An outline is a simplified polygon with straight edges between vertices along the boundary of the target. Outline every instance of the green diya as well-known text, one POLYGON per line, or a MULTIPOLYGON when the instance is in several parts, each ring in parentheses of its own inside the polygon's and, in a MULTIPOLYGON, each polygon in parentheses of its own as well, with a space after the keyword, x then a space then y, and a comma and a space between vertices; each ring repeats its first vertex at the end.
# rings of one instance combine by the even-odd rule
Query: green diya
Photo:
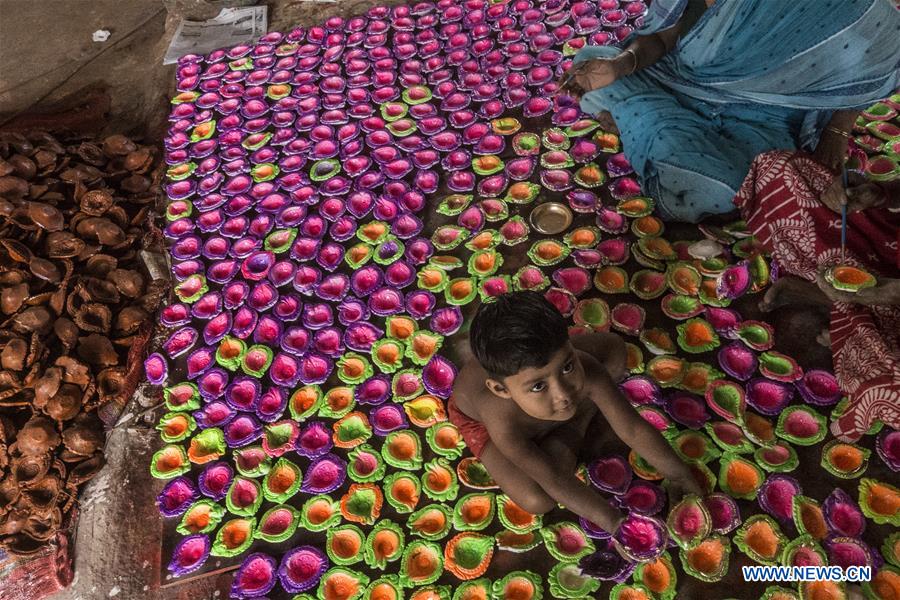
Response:
POLYGON ((894 527, 900 527, 900 489, 888 483, 869 478, 862 478, 858 486, 859 494, 859 505, 864 515, 878 524, 888 524, 894 527))
POLYGON ((333 567, 324 573, 319 581, 316 595, 321 600, 330 600, 336 598, 343 600, 360 600, 371 578, 362 573, 342 567, 333 567))
POLYGON ((452 600, 487 600, 491 598, 492 582, 486 578, 480 578, 473 580, 464 582, 457 586, 453 596, 452 600))
POLYGON ((498 518, 502 525, 514 533, 527 533, 541 528, 542 524, 542 516, 529 513, 520 507, 508 496, 504 494, 496 496, 497 514, 498 518))
POLYGON ((162 416, 155 428, 160 432, 160 436, 163 441, 167 443, 173 443, 181 441, 189 437, 192 432, 196 429, 196 420, 189 414, 181 412, 169 412, 162 416))
POLYGON ((826 280, 836 289, 847 292, 855 293, 867 288, 875 286, 877 282, 876 278, 871 274, 861 268, 849 265, 837 265, 827 270, 824 275, 826 280))
POLYGON ((448 501, 456 498, 458 492, 459 486, 456 473, 447 460, 443 458, 436 458, 424 464, 424 472, 421 477, 423 490, 426 496, 437 501, 448 501))
POLYGON ((779 562, 788 540, 782 532, 778 524, 771 516, 757 514, 748 517, 736 532, 734 540, 736 546, 749 557, 758 563, 766 565, 773 565, 779 562))
POLYGON ((439 204, 436 210, 439 214, 450 216, 455 216, 463 212, 470 204, 474 197, 472 194, 452 194, 443 198, 439 204))
POLYGON ((556 560, 573 562, 595 551, 595 547, 593 543, 576 523, 564 521, 545 526, 540 530, 547 550, 556 560))
POLYGON ((524 182, 516 182, 507 189, 507 193, 503 200, 508 203, 515 204, 527 204, 536 199, 542 188, 537 184, 522 181, 524 182))
POLYGON ((426 441, 432 451, 439 455, 452 460, 460 457, 466 446, 461 434, 456 426, 449 422, 439 422, 430 426, 426 431, 426 441))
POLYGON ((808 535, 817 541, 821 541, 828 535, 829 527, 825 519, 824 513, 819 502, 812 498, 798 494, 793 496, 792 501, 792 510, 793 522, 798 532, 802 535, 808 535))
POLYGON ((712 535, 690 549, 682 549, 679 553, 683 568, 688 575, 705 582, 715 582, 721 580, 728 571, 730 548, 730 540, 724 535, 712 535))
POLYGON ((424 507, 412 513, 407 520, 407 527, 412 534, 433 541, 444 538, 450 530, 452 524, 452 520, 450 510, 446 505, 440 504, 433 504, 424 507))
POLYGON ((495 540, 499 549, 516 553, 521 553, 529 551, 538 546, 543 541, 538 531, 531 531, 523 533, 519 533, 509 530, 503 530, 495 534, 495 540))
POLYGON ((421 442, 418 434, 411 430, 397 430, 389 433, 385 439, 381 449, 382 456, 387 464, 396 468, 412 472, 422 467, 422 457, 421 442))
POLYGON ((487 569, 493 554, 494 544, 493 537, 467 531, 456 535, 447 542, 444 551, 444 565, 447 570, 461 580, 470 580, 482 576, 487 569))
POLYGON ((464 305, 470 303, 478 294, 478 290, 477 279, 470 277, 460 277, 449 280, 447 287, 443 290, 446 302, 451 305, 464 305))
POLYGON ((412 512, 418 504, 421 492, 421 485, 417 477, 413 474, 401 472, 394 472, 385 479, 383 484, 387 501, 399 513, 403 514, 412 512))
POLYGON ((529 250, 527 255, 535 265, 542 266, 549 266, 557 264, 563 261, 570 254, 570 249, 566 246, 552 239, 536 241, 529 250))
POLYGON ((301 523, 304 529, 311 531, 323 531, 333 526, 341 520, 341 515, 338 504, 330 495, 320 494, 308 498, 304 503, 301 509, 301 523))
POLYGON ((282 457, 273 465, 265 476, 262 485, 263 498, 274 503, 283 503, 296 494, 299 490, 302 483, 302 472, 299 466, 287 458, 282 457))
POLYGON ((383 493, 379 487, 371 483, 353 483, 341 499, 340 504, 341 515, 347 520, 363 524, 369 525, 375 522, 379 516, 383 502, 383 493))
POLYGON ((165 446, 154 454, 151 460, 150 472, 153 477, 159 479, 171 479, 183 474, 190 470, 191 465, 187 455, 183 447, 179 445, 170 444, 165 446))
POLYGON ((401 528, 392 521, 385 519, 376 523, 369 533, 365 541, 363 553, 366 564, 373 569, 384 570, 389 562, 397 561, 401 557, 405 544, 405 536, 401 528))
POLYGON ((827 427, 825 417, 810 407, 803 405, 794 405, 787 407, 780 413, 775 432, 780 437, 792 443, 804 446, 814 445, 823 440, 827 433, 827 427))
POLYGON ((498 246, 503 239, 499 231, 491 229, 486 229, 476 233, 466 241, 465 245, 466 249, 476 252, 492 250, 498 246))
POLYGON ((495 499, 493 493, 485 492, 478 492, 465 495, 457 501, 453 514, 453 527, 459 531, 479 531, 489 526, 494 519, 495 511, 495 499))
POLYGON ((866 470, 868 466, 868 461, 871 451, 855 444, 843 442, 835 439, 827 443, 822 450, 821 466, 836 477, 844 479, 851 479, 861 476, 866 470))
POLYGON ((215 536, 210 555, 228 558, 239 555, 246 551, 253 543, 256 527, 256 518, 236 518, 223 523, 215 536))
POLYGON ((763 472, 757 465, 741 456, 726 453, 720 458, 719 484, 722 490, 731 497, 752 500, 756 498, 757 492, 761 486, 765 477, 763 472))
POLYGON ((493 583, 493 598, 497 600, 541 600, 543 593, 543 585, 542 578, 533 572, 527 571, 512 571, 501 579, 493 583))
POLYGON ((652 561, 639 563, 634 571, 634 578, 635 582, 642 585, 653 594, 662 600, 671 600, 676 596, 677 576, 671 557, 667 551, 652 561))
POLYGON ((616 294, 627 293, 629 288, 629 278, 628 274, 623 268, 616 266, 604 266, 596 271, 593 278, 594 286, 600 291, 606 294, 616 294))
POLYGON ((290 538, 295 532, 300 524, 301 518, 298 510, 291 506, 283 504, 279 504, 266 511, 260 519, 258 527, 255 533, 255 537, 271 543, 280 543, 290 538))
POLYGON ((189 535, 209 533, 215 529, 225 515, 225 508, 210 499, 201 499, 191 505, 183 515, 179 524, 176 529, 182 535, 189 535))
POLYGON ((609 600, 652 600, 653 596, 649 589, 645 586, 641 584, 618 583, 614 586, 610 592, 609 600))
POLYGON ((424 540, 414 540, 409 543, 403 552, 400 565, 400 580, 404 587, 420 586, 434 583, 441 575, 443 571, 443 557, 440 547, 435 543, 424 540))
POLYGON ((343 566, 349 565, 362 561, 366 536, 360 528, 351 524, 343 524, 327 530, 327 538, 325 549, 328 556, 332 563, 343 566))
POLYGON ((683 350, 690 353, 701 353, 709 351, 719 346, 720 342, 719 337, 711 324, 702 318, 693 318, 683 323, 678 324, 676 328, 678 333, 677 340, 678 346, 683 350))
POLYGON ((551 595, 555 598, 564 598, 577 599, 590 597, 600 588, 600 581, 590 576, 583 575, 576 562, 560 562, 553 567, 548 575, 549 584, 551 595))

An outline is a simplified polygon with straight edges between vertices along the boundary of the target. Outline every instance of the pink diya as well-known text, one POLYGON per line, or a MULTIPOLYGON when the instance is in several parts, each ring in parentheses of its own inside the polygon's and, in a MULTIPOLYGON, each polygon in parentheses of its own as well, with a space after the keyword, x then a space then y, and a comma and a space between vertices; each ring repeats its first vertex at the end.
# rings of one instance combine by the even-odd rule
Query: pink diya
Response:
POLYGON ((231 597, 243 599, 248 598, 256 598, 266 595, 276 584, 277 562, 274 558, 262 553, 252 553, 243 561, 234 577, 231 588, 231 597))
POLYGON ((394 404, 383 404, 372 410, 369 416, 374 434, 382 437, 386 436, 393 431, 408 428, 409 426, 408 420, 402 407, 394 404))
POLYGON ((651 379, 645 376, 637 375, 628 378, 618 386, 633 405, 658 404, 662 404, 662 395, 660 387, 651 379))
POLYGON ((167 569, 176 577, 190 573, 199 569, 203 566, 209 555, 211 548, 210 538, 206 535, 198 534, 183 537, 178 543, 173 551, 172 557, 167 569))
POLYGON ((802 378, 795 382, 796 387, 805 401, 809 404, 821 406, 829 406, 837 403, 841 398, 843 394, 836 378, 832 373, 818 369, 805 372, 802 378))
POLYGON ((614 533, 612 539, 617 549, 634 561, 649 561, 657 557, 666 549, 668 538, 665 524, 653 517, 630 513, 614 533))
POLYGON ((763 378, 753 378, 746 385, 747 402, 762 414, 771 416, 779 414, 790 403, 794 396, 793 388, 787 384, 763 378))
POLYGON ((668 396, 665 400, 665 404, 666 412, 677 422, 692 429, 698 429, 704 425, 710 418, 706 404, 701 397, 686 392, 676 391, 668 396))
POLYGON ((866 519, 858 504, 845 492, 839 488, 835 488, 826 499, 822 506, 823 514, 827 525, 831 533, 838 536, 860 538, 866 529, 866 519))
POLYGON ((290 550, 285 554, 278 569, 278 577, 282 586, 288 593, 297 594, 311 589, 317 585, 328 567, 328 559, 322 551, 312 546, 301 546, 290 550))
POLYGON ((710 516, 711 531, 714 533, 724 535, 731 532, 741 524, 741 517, 738 505, 733 498, 723 493, 716 493, 705 496, 702 500, 710 516))
POLYGON ((592 282, 590 274, 587 270, 579 267, 568 267, 556 270, 552 275, 552 279, 555 284, 576 296, 580 296, 591 288, 592 282))
POLYGON ((637 180, 630 177, 622 177, 613 180, 608 187, 610 193, 615 200, 620 201, 641 195, 641 188, 637 180))
POLYGON ((661 511, 666 501, 666 496, 662 488, 658 485, 651 482, 635 479, 624 493, 615 497, 615 502, 619 507, 638 514, 649 516, 653 516, 661 511))
POLYGON ((802 489, 797 480, 792 477, 781 474, 771 474, 757 491, 757 499, 763 510, 784 524, 791 522, 793 518, 793 496, 802 495, 802 489))
POLYGON ((577 300, 571 292, 562 288, 552 287, 545 292, 545 297, 563 316, 568 318, 574 314, 577 304, 577 300))
POLYGON ((616 455, 612 455, 607 457, 595 459, 588 467, 587 473, 592 484, 603 491, 617 495, 624 493, 631 483, 633 475, 632 469, 623 457, 616 455))
POLYGON ((643 327, 645 316, 645 312, 643 308, 638 305, 630 303, 620 303, 612 308, 610 315, 611 325, 616 330, 629 335, 638 335, 643 327))
POLYGON ((629 223, 628 218, 613 209, 605 206, 600 206, 597 208, 596 225, 603 231, 610 234, 621 234, 626 232, 629 227, 629 223))
POLYGON ((200 474, 198 478, 198 488, 202 494, 214 500, 220 500, 224 498, 234 478, 234 472, 232 467, 226 463, 222 462, 213 462, 208 464, 200 474))
POLYGON ((890 469, 896 472, 900 471, 900 431, 898 431, 887 428, 882 431, 876 439, 876 450, 879 456, 890 469))
POLYGON ((745 381, 751 377, 756 371, 758 364, 756 354, 741 343, 734 342, 720 349, 717 355, 719 364, 725 372, 739 380, 745 381))

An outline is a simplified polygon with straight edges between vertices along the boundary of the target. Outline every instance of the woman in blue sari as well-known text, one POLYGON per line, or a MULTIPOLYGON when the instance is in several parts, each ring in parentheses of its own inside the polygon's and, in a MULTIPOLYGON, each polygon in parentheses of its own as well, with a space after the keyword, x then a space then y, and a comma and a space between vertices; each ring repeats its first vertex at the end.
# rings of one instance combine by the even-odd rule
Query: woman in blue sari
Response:
POLYGON ((593 115, 609 110, 621 134, 624 151, 640 178, 645 193, 656 199, 663 219, 696 222, 705 216, 733 211, 732 201, 756 155, 774 149, 814 149, 818 160, 837 170, 844 158, 848 136, 859 110, 892 93, 900 83, 900 13, 891 0, 654 0, 641 28, 626 41, 625 48, 588 46, 578 52, 566 89, 580 98, 581 110, 593 115))

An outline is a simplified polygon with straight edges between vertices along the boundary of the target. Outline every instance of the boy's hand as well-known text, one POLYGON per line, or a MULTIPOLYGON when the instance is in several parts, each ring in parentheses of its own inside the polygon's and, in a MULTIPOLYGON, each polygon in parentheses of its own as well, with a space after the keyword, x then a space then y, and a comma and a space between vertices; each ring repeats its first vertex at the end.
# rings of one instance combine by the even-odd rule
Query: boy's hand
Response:
POLYGON ((692 494, 702 498, 706 495, 704 491, 698 483, 693 477, 681 477, 667 480, 667 487, 669 498, 669 506, 671 507, 678 503, 685 495, 692 494))

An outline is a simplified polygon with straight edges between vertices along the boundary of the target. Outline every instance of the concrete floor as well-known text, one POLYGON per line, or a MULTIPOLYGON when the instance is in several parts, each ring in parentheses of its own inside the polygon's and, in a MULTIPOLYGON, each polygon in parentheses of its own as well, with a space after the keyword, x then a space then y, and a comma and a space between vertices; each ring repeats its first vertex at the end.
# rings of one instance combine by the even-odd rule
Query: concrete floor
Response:
MULTIPOLYGON (((163 130, 174 83, 174 66, 162 66, 162 57, 180 17, 207 18, 217 13, 222 3, 209 0, 0 0, 0 124, 24 110, 48 111, 57 106, 75 106, 84 96, 85 88, 102 87, 110 96, 109 115, 95 121, 104 133, 123 132, 158 140, 163 130), (91 32, 107 28, 113 35, 104 45, 91 42, 91 32)), ((153 502, 163 483, 151 479, 146 467, 160 440, 153 428, 159 414, 151 409, 160 399, 139 393, 109 436, 106 449, 107 465, 83 493, 74 548, 76 577, 70 588, 56 595, 54 600, 115 598, 122 599, 210 599, 227 597, 232 573, 208 574, 165 585, 164 527, 153 502)), ((820 315, 782 308, 773 318, 779 326, 779 349, 802 359, 804 366, 829 364, 829 351, 815 345, 814 338, 824 322, 820 315), (803 317, 800 326, 794 321, 788 334, 788 315, 803 317)), ((367 0, 320 2, 312 0, 269 0, 270 31, 317 23, 329 16, 358 14, 374 3, 367 0)), ((834 482, 811 480, 822 472, 812 468, 803 482, 807 493, 823 499, 834 482)), ((757 598, 761 590, 739 588, 737 579, 721 584, 722 594, 757 598)), ((709 586, 685 586, 680 597, 690 598, 709 591, 709 586)), ((520 564, 510 566, 500 552, 492 570, 528 567, 520 564)), ((755 299, 747 299, 739 309, 753 319, 755 299)), ((887 477, 879 461, 872 461, 871 476, 887 477)), ((805 464, 819 463, 811 448, 800 456, 805 464)), ((733 565, 747 559, 737 552, 732 554, 733 565)), ((853 492, 855 484, 844 488, 853 492)))

